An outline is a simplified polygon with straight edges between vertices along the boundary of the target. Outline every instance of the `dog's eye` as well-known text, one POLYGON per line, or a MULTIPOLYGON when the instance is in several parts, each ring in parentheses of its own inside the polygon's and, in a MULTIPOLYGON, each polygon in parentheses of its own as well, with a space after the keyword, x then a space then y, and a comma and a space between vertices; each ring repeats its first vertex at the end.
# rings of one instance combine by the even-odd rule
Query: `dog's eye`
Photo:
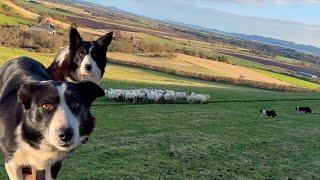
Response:
POLYGON ((54 105, 49 103, 46 103, 42 104, 42 109, 49 111, 50 111, 54 109, 54 105))
POLYGON ((84 54, 86 53, 80 52, 79 56, 82 58, 86 55, 84 54))
POLYGON ((76 102, 72 102, 74 103, 71 103, 71 108, 76 109, 80 107, 80 103, 76 102))

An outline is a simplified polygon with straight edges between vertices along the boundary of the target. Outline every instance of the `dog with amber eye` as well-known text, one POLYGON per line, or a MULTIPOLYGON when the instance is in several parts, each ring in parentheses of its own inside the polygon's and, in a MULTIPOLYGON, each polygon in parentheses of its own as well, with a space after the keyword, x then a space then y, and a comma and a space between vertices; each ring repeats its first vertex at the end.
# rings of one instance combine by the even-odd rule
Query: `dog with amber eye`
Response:
POLYGON ((51 172, 54 165, 70 155, 70 153, 81 145, 86 141, 93 130, 94 126, 94 119, 90 112, 90 108, 93 102, 96 98, 104 95, 104 90, 92 82, 83 82, 77 83, 53 81, 47 73, 45 67, 36 61, 26 57, 22 57, 7 62, 0 70, 0 111, 1 115, 0 122, 0 150, 3 156, 6 170, 11 180, 22 179, 22 167, 30 165, 36 169, 46 171, 46 179, 54 179, 55 177, 51 172))

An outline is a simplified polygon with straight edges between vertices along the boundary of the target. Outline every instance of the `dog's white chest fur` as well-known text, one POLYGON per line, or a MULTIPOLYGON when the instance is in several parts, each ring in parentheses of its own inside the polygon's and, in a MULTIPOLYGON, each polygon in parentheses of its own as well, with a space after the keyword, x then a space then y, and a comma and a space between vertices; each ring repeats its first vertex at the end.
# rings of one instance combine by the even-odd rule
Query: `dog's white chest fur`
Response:
MULTIPOLYGON (((21 136, 17 135, 17 141, 18 147, 10 161, 10 163, 13 163, 20 166, 24 166, 31 165, 37 169, 39 170, 43 170, 50 166, 56 162, 61 160, 65 158, 70 154, 68 153, 57 150, 46 143, 41 143, 39 149, 35 149, 32 147, 26 142, 22 140, 21 136)), ((21 125, 17 128, 20 129, 21 125)))
POLYGON ((37 169, 39 170, 43 170, 60 160, 61 160, 67 156, 67 154, 62 152, 54 151, 38 150, 34 149, 27 144, 26 143, 24 144, 19 146, 19 147, 10 161, 14 163, 21 166, 31 165, 37 169))

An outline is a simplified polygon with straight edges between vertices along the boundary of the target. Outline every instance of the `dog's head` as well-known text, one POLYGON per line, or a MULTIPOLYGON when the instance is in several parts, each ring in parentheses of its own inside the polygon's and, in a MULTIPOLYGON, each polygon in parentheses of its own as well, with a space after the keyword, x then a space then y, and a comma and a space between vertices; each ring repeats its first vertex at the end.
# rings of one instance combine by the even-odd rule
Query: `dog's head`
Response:
POLYGON ((299 107, 295 107, 295 110, 298 111, 299 109, 299 107))
POLYGON ((62 151, 71 151, 86 141, 88 137, 93 130, 95 121, 94 117, 90 113, 90 108, 93 102, 96 98, 104 95, 104 91, 99 86, 92 82, 71 83, 63 82, 45 81, 47 82, 32 82, 23 84, 18 92, 18 100, 23 106, 24 113, 26 118, 22 125, 22 130, 27 138, 26 141, 36 141, 39 145, 43 142, 45 142, 53 147, 62 151))
POLYGON ((75 28, 71 28, 70 33, 70 44, 69 48, 71 60, 72 61, 70 65, 76 74, 78 81, 91 81, 99 84, 105 71, 107 60, 106 55, 107 49, 110 44, 112 40, 113 33, 111 32, 106 34, 95 41, 83 41, 79 33, 75 28))

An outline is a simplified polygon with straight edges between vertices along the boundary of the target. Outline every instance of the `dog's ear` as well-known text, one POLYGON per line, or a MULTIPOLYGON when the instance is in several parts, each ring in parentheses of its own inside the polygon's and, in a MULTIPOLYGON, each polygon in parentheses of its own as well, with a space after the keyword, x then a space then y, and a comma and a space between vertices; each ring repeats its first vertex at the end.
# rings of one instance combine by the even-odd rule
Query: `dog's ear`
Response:
POLYGON ((111 44, 113 36, 113 32, 109 32, 111 33, 108 33, 101 37, 97 40, 97 43, 101 46, 106 50, 107 50, 108 46, 111 44))
POLYGON ((33 93, 34 89, 37 89, 36 84, 37 83, 23 83, 18 92, 18 101, 23 104, 25 109, 30 109, 32 100, 32 91, 33 93))
POLYGON ((96 98, 104 96, 105 94, 104 90, 98 85, 92 82, 87 81, 83 81, 85 82, 82 82, 74 84, 74 88, 71 89, 77 94, 80 95, 81 98, 89 109, 93 102, 96 98))
POLYGON ((71 28, 69 36, 70 46, 69 45, 70 50, 75 50, 81 45, 82 41, 82 39, 79 33, 76 28, 72 27, 71 28))

